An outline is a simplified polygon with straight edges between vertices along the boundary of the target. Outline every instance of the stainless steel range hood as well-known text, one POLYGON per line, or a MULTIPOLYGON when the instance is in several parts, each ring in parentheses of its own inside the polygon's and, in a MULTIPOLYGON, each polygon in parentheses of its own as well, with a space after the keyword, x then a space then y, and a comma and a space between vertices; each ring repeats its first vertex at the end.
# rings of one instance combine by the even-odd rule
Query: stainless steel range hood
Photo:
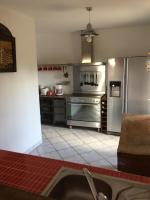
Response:
POLYGON ((96 61, 94 55, 94 39, 93 37, 91 42, 87 42, 86 38, 83 36, 81 36, 81 62, 79 63, 68 63, 68 65, 71 65, 76 67, 77 66, 95 66, 106 65, 106 59, 102 59, 102 61, 96 61))
POLYGON ((93 46, 93 37, 91 42, 87 42, 86 38, 82 36, 81 37, 81 63, 84 64, 90 64, 94 62, 93 46))
POLYGON ((80 65, 99 65, 97 66, 101 65, 105 65, 105 63, 103 62, 99 62, 95 61, 94 54, 94 39, 92 36, 92 40, 91 42, 87 42, 87 39, 83 36, 81 36, 81 61, 80 65))

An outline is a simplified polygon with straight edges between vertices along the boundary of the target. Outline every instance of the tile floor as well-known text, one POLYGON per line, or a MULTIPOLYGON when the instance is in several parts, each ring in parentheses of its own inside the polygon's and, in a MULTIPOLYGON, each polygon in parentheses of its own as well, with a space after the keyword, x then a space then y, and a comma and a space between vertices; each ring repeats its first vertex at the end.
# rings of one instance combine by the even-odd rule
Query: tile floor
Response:
POLYGON ((75 128, 71 129, 62 127, 48 126, 43 125, 45 126, 42 126, 42 133, 43 141, 41 145, 40 145, 29 154, 50 158, 61 160, 69 161, 77 163, 87 164, 93 166, 103 167, 112 169, 116 169, 117 163, 117 149, 119 140, 119 136, 109 135, 99 133, 94 130, 85 129, 81 128, 75 128))

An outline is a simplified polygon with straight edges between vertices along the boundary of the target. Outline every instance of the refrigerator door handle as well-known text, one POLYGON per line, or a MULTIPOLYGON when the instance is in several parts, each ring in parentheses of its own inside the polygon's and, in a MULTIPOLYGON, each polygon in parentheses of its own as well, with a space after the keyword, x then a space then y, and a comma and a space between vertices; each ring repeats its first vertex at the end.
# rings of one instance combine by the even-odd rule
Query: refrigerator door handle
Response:
POLYGON ((128 110, 128 69, 129 71, 128 62, 129 62, 128 58, 126 58, 126 62, 125 67, 126 68, 125 72, 126 70, 125 75, 125 86, 124 91, 125 89, 124 94, 124 112, 126 112, 127 114, 128 110))
POLYGON ((123 73, 122 88, 122 113, 126 112, 126 79, 127 65, 127 58, 124 58, 123 73))
POLYGON ((128 97, 127 99, 128 89, 128 58, 124 58, 123 74, 122 87, 122 113, 126 113, 127 111, 127 101, 128 97))
POLYGON ((124 113, 125 107, 125 103, 124 105, 125 101, 125 79, 126 65, 126 59, 124 58, 123 70, 123 74, 122 87, 122 113, 124 113))

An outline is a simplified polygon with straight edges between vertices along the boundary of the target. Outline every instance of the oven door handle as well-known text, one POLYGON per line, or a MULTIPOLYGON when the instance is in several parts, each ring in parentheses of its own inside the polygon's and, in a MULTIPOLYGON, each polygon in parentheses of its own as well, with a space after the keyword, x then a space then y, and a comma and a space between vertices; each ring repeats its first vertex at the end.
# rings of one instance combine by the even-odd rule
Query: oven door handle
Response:
POLYGON ((79 103, 71 102, 67 102, 67 104, 72 105, 70 104, 75 105, 82 105, 93 106, 97 105, 96 106, 100 105, 100 103, 79 103))

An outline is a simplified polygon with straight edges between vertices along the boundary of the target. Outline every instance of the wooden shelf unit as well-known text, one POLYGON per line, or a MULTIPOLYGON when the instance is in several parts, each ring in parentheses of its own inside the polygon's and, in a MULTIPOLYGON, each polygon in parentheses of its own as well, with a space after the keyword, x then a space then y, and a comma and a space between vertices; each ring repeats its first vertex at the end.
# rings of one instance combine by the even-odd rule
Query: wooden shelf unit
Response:
POLYGON ((102 133, 106 133, 107 131, 107 95, 106 94, 102 96, 101 99, 101 131, 102 133))

